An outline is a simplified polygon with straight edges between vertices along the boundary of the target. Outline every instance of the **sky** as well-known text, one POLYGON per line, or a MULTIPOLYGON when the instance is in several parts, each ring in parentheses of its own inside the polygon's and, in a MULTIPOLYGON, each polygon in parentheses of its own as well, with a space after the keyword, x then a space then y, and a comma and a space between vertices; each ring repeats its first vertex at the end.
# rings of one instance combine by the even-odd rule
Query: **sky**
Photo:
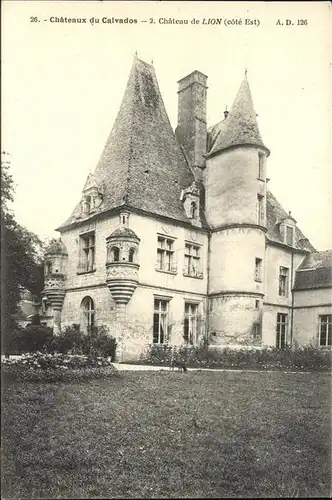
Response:
POLYGON ((300 228, 318 250, 332 248, 332 175, 331 146, 332 76, 331 55, 332 9, 328 2, 106 2, 9 1, 2 2, 2 149, 10 153, 12 173, 16 184, 14 210, 18 221, 43 239, 60 235, 53 231, 68 218, 80 198, 87 175, 95 169, 119 108, 136 50, 139 58, 154 64, 160 88, 174 130, 177 118, 177 81, 197 68, 208 76, 208 96, 207 113, 209 126, 221 120, 226 106, 230 109, 246 70, 260 130, 264 142, 271 152, 267 167, 268 187, 287 211, 291 211, 300 228), (69 23, 51 22, 51 18, 86 18, 87 23, 69 23), (102 18, 137 19, 136 23, 102 23, 102 18), (188 20, 188 24, 165 23, 165 20, 188 20), (221 24, 207 24, 209 19, 221 19, 221 24), (90 23, 92 17, 100 19, 99 23, 90 23), (244 24, 248 18, 256 24, 244 24))

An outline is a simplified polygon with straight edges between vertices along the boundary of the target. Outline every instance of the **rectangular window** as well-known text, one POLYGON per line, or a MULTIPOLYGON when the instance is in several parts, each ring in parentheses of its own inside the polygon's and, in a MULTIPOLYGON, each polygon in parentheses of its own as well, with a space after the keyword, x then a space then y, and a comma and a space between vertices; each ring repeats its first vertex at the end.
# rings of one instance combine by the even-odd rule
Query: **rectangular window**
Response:
POLYGON ((255 323, 254 322, 253 327, 252 334, 254 339, 260 339, 261 337, 261 323, 259 322, 255 323))
POLYGON ((200 261, 200 247, 189 243, 185 243, 184 265, 184 275, 190 276, 197 277, 201 276, 200 261))
POLYGON ((255 281, 261 282, 262 280, 262 259, 258 258, 256 258, 255 261, 255 281))
POLYGON ((260 225, 264 225, 265 221, 264 212, 264 196, 263 196, 259 194, 257 196, 257 224, 260 225))
POLYGON ((279 270, 279 296, 283 296, 286 297, 288 296, 289 280, 289 269, 284 267, 280 267, 279 270))
POLYGON ((198 325, 198 304, 186 303, 185 304, 184 327, 184 341, 188 344, 193 345, 197 343, 198 325))
POLYGON ((294 228, 290 226, 286 226, 286 244, 292 246, 293 246, 294 232, 294 228))
POLYGON ((86 234, 80 236, 80 251, 79 272, 87 272, 95 270, 95 233, 94 232, 86 234))
POLYGON ((258 154, 259 160, 259 167, 258 178, 260 179, 264 179, 264 155, 261 153, 258 154))
POLYGON ((287 338, 288 319, 288 315, 283 313, 278 313, 277 316, 276 338, 276 347, 279 348, 284 348, 286 344, 287 338))
POLYGON ((176 267, 174 261, 174 251, 173 246, 175 240, 164 237, 158 236, 157 245, 157 270, 175 273, 176 271, 176 267))
POLYGON ((319 318, 319 345, 322 346, 331 346, 332 344, 332 315, 320 315, 319 318))
POLYGON ((168 307, 169 303, 165 300, 155 299, 154 302, 154 307, 153 330, 153 343, 159 344, 163 344, 167 342, 168 338, 168 307))

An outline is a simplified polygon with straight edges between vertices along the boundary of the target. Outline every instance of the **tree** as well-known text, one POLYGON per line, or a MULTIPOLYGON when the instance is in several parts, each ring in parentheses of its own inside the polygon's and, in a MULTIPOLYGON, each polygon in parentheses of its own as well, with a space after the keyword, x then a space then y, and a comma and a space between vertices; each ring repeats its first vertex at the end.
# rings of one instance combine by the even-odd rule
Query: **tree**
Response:
POLYGON ((42 256, 42 244, 38 236, 28 230, 16 222, 14 214, 9 205, 14 199, 14 182, 10 170, 10 161, 8 153, 2 152, 1 157, 1 267, 1 328, 2 346, 5 352, 8 348, 10 344, 10 340, 18 328, 17 322, 15 316, 18 312, 21 295, 24 290, 28 290, 33 294, 39 296, 43 287, 42 256))

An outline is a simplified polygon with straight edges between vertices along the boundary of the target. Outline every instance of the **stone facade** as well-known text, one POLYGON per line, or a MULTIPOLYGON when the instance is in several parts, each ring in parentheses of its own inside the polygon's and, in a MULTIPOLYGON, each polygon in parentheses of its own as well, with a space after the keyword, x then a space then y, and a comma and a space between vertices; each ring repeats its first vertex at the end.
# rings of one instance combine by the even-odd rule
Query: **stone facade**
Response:
POLYGON ((267 159, 270 153, 260 136, 247 79, 243 82, 232 108, 223 121, 208 129, 206 125, 207 76, 196 71, 179 81, 179 122, 175 137, 166 115, 153 67, 135 59, 119 114, 95 173, 90 174, 82 192, 82 199, 69 219, 59 229, 61 242, 51 247, 45 257, 45 296, 53 310, 54 331, 77 322, 83 328, 105 324, 118 343, 117 358, 121 361, 137 358, 151 344, 196 345, 206 339, 210 345, 241 347, 271 345, 282 347, 287 343, 330 343, 330 331, 332 279, 326 277, 325 269, 332 268, 331 261, 324 253, 324 261, 297 227, 295 219, 284 211, 267 188, 267 159), (316 265, 325 268, 315 274, 325 278, 323 289, 318 278, 306 289, 303 273, 313 273, 306 259, 314 254, 316 265))

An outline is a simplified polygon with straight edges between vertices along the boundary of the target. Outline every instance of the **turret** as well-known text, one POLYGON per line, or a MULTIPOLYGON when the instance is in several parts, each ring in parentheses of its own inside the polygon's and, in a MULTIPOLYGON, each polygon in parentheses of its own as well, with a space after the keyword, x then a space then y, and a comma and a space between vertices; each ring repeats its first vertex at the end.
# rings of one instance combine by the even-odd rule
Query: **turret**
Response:
POLYGON ((212 311, 211 324, 215 334, 215 342, 221 344, 227 343, 227 338, 238 337, 238 343, 256 343, 260 341, 262 304, 264 295, 264 273, 266 214, 266 161, 269 151, 264 144, 259 131, 248 81, 246 76, 241 85, 232 107, 223 120, 211 129, 208 142, 209 150, 206 156, 207 161, 204 176, 206 195, 206 218, 212 230, 210 245, 210 270, 209 291, 212 311))
POLYGON ((138 256, 139 244, 140 240, 134 232, 128 227, 129 217, 129 213, 120 212, 120 225, 106 240, 107 250, 106 273, 106 282, 116 303, 124 305, 128 303, 138 284, 138 273, 139 269, 138 256))
POLYGON ((44 288, 43 292, 52 307, 54 314, 54 333, 56 334, 61 331, 61 313, 63 302, 65 295, 65 287, 67 268, 68 253, 66 248, 61 239, 57 240, 55 239, 51 241, 44 254, 44 288))

